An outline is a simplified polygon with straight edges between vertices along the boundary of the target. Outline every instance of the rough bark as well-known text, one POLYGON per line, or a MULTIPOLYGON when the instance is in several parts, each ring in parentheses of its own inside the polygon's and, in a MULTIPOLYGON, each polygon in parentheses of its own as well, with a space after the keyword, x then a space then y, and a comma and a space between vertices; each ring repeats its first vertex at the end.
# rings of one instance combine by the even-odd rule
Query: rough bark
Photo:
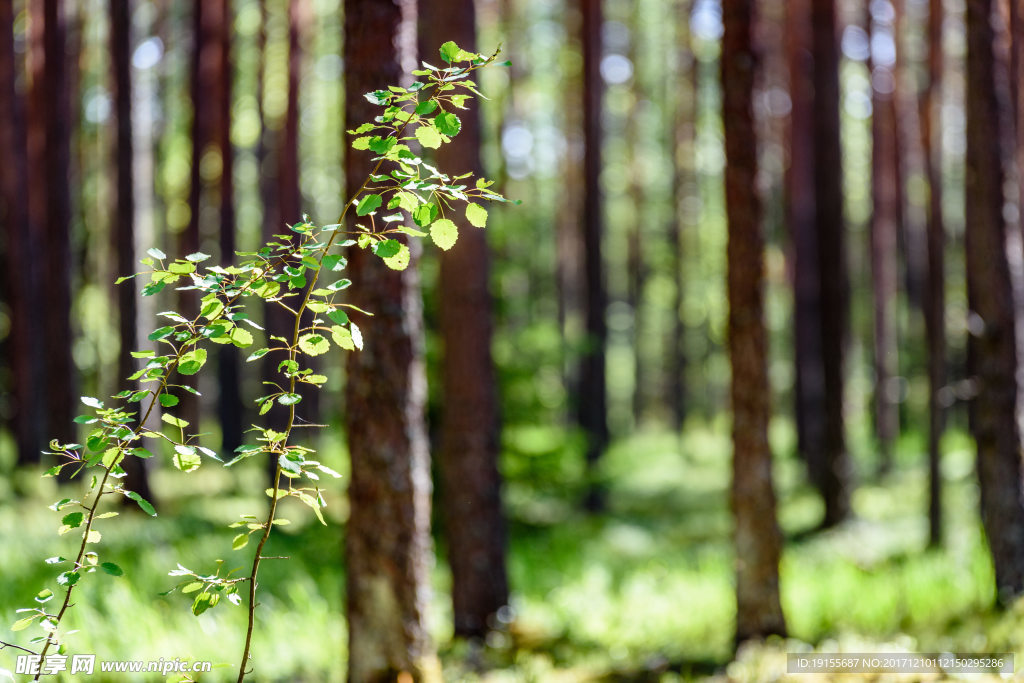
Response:
POLYGON ((583 297, 585 338, 579 373, 579 423, 586 437, 586 460, 588 471, 592 478, 585 502, 587 509, 594 511, 604 508, 604 492, 596 479, 597 465, 609 442, 609 430, 607 422, 606 353, 607 338, 605 281, 601 247, 603 231, 602 222, 602 195, 600 182, 602 134, 601 121, 603 82, 600 72, 602 17, 601 0, 579 0, 582 13, 583 76, 584 188, 581 235, 584 292, 583 297))
MULTIPOLYGON (((897 74, 898 62, 881 63, 873 58, 869 61, 872 84, 872 112, 871 129, 872 141, 870 246, 873 302, 874 306, 873 346, 874 387, 873 392, 875 435, 879 450, 878 470, 883 475, 891 469, 893 444, 899 428, 898 404, 892 386, 898 367, 895 304, 897 289, 897 240, 902 221, 901 173, 900 164, 897 74)), ((881 12, 869 13, 869 28, 873 38, 888 36, 896 42, 895 25, 881 12)))
MULTIPOLYGON (((365 349, 349 355, 346 362, 345 421, 351 458, 350 515, 345 538, 349 648, 348 680, 353 682, 390 681, 411 676, 413 681, 441 678, 425 623, 432 556, 430 537, 430 465, 424 421, 426 384, 422 358, 423 328, 416 265, 402 272, 391 271, 373 255, 357 249, 352 254, 348 272, 353 282, 351 302, 376 314, 365 322, 365 349)), ((378 116, 380 109, 366 102, 364 93, 402 81, 401 59, 414 51, 415 32, 409 30, 416 6, 408 0, 346 0, 344 4, 345 130, 378 116)), ((350 192, 361 186, 371 168, 369 153, 349 150, 345 159, 346 184, 350 192)))
POLYGON ((945 231, 942 205, 941 118, 942 30, 943 11, 942 0, 930 0, 927 30, 928 40, 928 65, 925 86, 920 98, 921 137, 929 189, 929 198, 926 217, 927 251, 927 277, 924 306, 927 350, 928 354, 927 367, 929 387, 928 403, 929 545, 935 547, 941 544, 943 531, 942 506, 942 483, 940 449, 945 420, 945 405, 942 399, 942 392, 946 379, 945 282, 945 231))
MULTIPOLYGON (((490 255, 485 232, 454 216, 460 230, 456 247, 440 255, 440 330, 443 345, 439 469, 441 494, 438 498, 444 521, 448 560, 452 573, 453 620, 456 636, 483 637, 494 624, 494 616, 509 600, 505 558, 506 534, 501 501, 501 479, 498 468, 499 450, 499 412, 496 376, 491 349, 493 330, 493 306, 489 287, 490 255)), ((473 0, 434 0, 420 3, 421 53, 428 62, 440 44, 431 44, 440 33, 467 50, 476 50, 475 10, 473 0)), ((479 109, 460 110, 461 133, 436 153, 440 168, 451 174, 481 173, 479 109)))
POLYGON ((757 158, 757 138, 752 107, 756 58, 751 44, 752 0, 724 0, 723 5, 724 36, 722 46, 721 69, 726 160, 725 183, 729 238, 728 242, 729 352, 732 370, 731 387, 733 458, 731 501, 734 523, 737 612, 736 643, 786 631, 779 598, 779 563, 782 541, 775 514, 775 502, 767 430, 770 417, 770 391, 767 369, 766 336, 763 313, 763 257, 764 245, 761 202, 756 192, 757 158))
POLYGON ((814 82, 813 116, 816 210, 815 214, 820 285, 821 339, 825 416, 823 449, 816 479, 825 503, 824 527, 834 526, 850 515, 851 465, 846 447, 843 410, 844 388, 844 366, 848 313, 848 272, 845 249, 839 114, 839 58, 835 0, 815 0, 811 5, 814 82))
POLYGON ((982 518, 993 560, 999 601, 1005 605, 1024 591, 1024 505, 1022 499, 1021 443, 1017 419, 1019 391, 1016 377, 1019 369, 1016 344, 1014 293, 1006 247, 1007 231, 1003 216, 1003 173, 1000 148, 1006 138, 1000 126, 1000 106, 1006 106, 997 87, 990 0, 969 0, 967 4, 967 117, 966 216, 965 247, 967 263, 968 306, 975 319, 968 342, 968 362, 979 389, 971 407, 971 427, 976 442, 982 518))
POLYGON ((820 465, 824 452, 825 424, 821 324, 821 298, 816 227, 815 167, 813 125, 814 115, 814 66, 811 51, 810 0, 791 0, 787 4, 787 45, 790 79, 791 113, 789 127, 789 165, 786 172, 785 213, 789 228, 791 280, 794 292, 794 408, 799 454, 808 466, 811 480, 820 489, 820 465))

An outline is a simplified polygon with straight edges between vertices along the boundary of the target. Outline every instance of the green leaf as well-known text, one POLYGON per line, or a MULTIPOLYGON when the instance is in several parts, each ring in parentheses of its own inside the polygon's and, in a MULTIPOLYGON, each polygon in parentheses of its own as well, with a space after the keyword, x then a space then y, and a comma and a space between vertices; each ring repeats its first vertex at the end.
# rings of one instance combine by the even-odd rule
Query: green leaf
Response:
POLYGON ((168 413, 164 413, 161 417, 162 421, 166 422, 171 425, 176 427, 183 428, 188 426, 189 422, 176 417, 168 413))
POLYGON ((360 328, 353 321, 349 327, 352 337, 353 342, 358 350, 363 350, 363 339, 360 328))
POLYGON ((413 213, 414 222, 421 227, 427 227, 434 221, 438 214, 438 207, 434 202, 429 202, 424 204, 417 206, 413 213))
POLYGON ((201 309, 201 315, 211 320, 219 316, 224 308, 223 303, 215 298, 206 302, 201 309))
POLYGON ((466 207, 465 214, 468 221, 471 225, 480 228, 486 227, 488 213, 486 209, 475 203, 469 203, 466 207))
POLYGON ((204 592, 197 595, 193 603, 192 608, 193 613, 195 616, 199 616, 215 604, 214 598, 217 596, 204 592))
POLYGON ((347 131, 350 134, 358 135, 367 132, 371 130, 375 127, 373 123, 364 123, 355 129, 347 131))
POLYGON ((454 113, 444 112, 434 118, 435 125, 440 133, 452 137, 456 136, 460 131, 461 127, 461 123, 458 117, 454 113))
POLYGON ((169 336, 174 332, 175 328, 171 326, 165 326, 160 328, 159 328, 148 335, 148 339, 152 341, 156 341, 165 338, 169 336))
POLYGON ((258 359, 269 353, 270 349, 268 348, 264 348, 256 351, 249 356, 246 360, 246 362, 250 362, 258 359))
POLYGON ((99 543, 102 538, 101 534, 98 530, 94 529, 90 529, 85 539, 85 543, 99 543))
POLYGON ((174 453, 172 457, 172 461, 175 467, 180 470, 187 473, 196 470, 201 464, 201 458, 196 452, 194 447, 179 444, 174 447, 174 453))
POLYGON ((240 348, 244 348, 250 346, 253 342, 253 337, 251 333, 244 329, 236 327, 230 332, 229 338, 234 345, 240 348))
POLYGON ((186 260, 193 262, 200 262, 211 258, 211 256, 202 252, 196 252, 186 256, 186 260))
POLYGON ((351 147, 356 150, 369 150, 369 143, 371 139, 371 136, 363 136, 354 139, 351 144, 351 147))
POLYGON ((116 564, 109 562, 105 562, 100 564, 100 568, 105 572, 110 575, 115 576, 122 576, 124 573, 122 569, 116 564))
POLYGON ((328 312, 327 316, 330 320, 340 325, 348 324, 349 320, 349 317, 345 311, 339 309, 328 312))
POLYGON ((319 386, 327 382, 328 378, 326 376, 317 374, 312 374, 306 376, 302 378, 303 381, 319 386))
POLYGON ((135 501, 142 510, 151 516, 157 516, 157 513, 153 505, 136 492, 128 491, 123 495, 135 501))
POLYGON ((180 400, 176 396, 166 393, 162 393, 159 397, 159 401, 162 407, 172 407, 178 404, 180 400))
POLYGON ((158 260, 166 259, 167 257, 165 253, 159 249, 154 247, 147 250, 147 254, 158 260))
POLYGON ((29 626, 41 615, 37 614, 32 616, 23 618, 16 621, 9 629, 14 632, 23 630, 29 627, 29 626))
POLYGON ((403 192, 397 192, 395 196, 398 200, 398 206, 406 211, 413 212, 419 206, 419 200, 417 196, 410 192, 403 192))
POLYGON ((419 103, 415 109, 415 114, 420 115, 426 115, 432 113, 437 108, 438 104, 436 100, 431 99, 419 103))
POLYGON ((82 396, 81 399, 82 403, 90 407, 97 409, 103 409, 104 405, 103 403, 94 397, 82 396))
POLYGON ((396 137, 389 137, 383 138, 379 136, 374 136, 369 141, 368 146, 370 150, 382 155, 385 154, 393 148, 397 142, 396 137))
POLYGON ((336 345, 345 350, 352 351, 356 349, 350 330, 339 325, 331 326, 331 332, 332 338, 336 345))
POLYGON ((201 589, 205 584, 201 581, 194 581, 184 585, 181 589, 181 593, 186 594, 194 592, 201 589))
POLYGON ((430 234, 431 238, 437 246, 444 250, 450 249, 456 242, 458 235, 458 230, 454 223, 448 219, 440 219, 431 224, 430 229, 430 234))
POLYGON ((144 458, 149 458, 154 455, 148 450, 141 447, 137 447, 130 450, 131 453, 137 457, 144 458))
POLYGON ((384 258, 383 261, 391 269, 399 271, 405 270, 409 265, 411 258, 411 253, 408 246, 400 244, 399 251, 393 256, 384 258))
POLYGON ((377 256, 385 259, 392 257, 399 253, 401 247, 401 243, 393 239, 388 239, 374 245, 373 250, 377 256))
POLYGON ((299 394, 291 393, 287 393, 282 395, 278 398, 278 402, 282 405, 293 405, 298 403, 303 399, 299 394))
POLYGON ((184 375, 196 375, 206 362, 207 358, 207 350, 200 348, 188 352, 182 355, 178 367, 178 371, 184 375))
POLYGON ((440 56, 443 61, 450 64, 455 60, 461 50, 454 41, 447 41, 439 49, 440 56))
POLYGON ((390 101, 390 94, 386 91, 379 90, 364 94, 364 96, 370 103, 378 105, 387 105, 390 101))
POLYGON ((188 262, 176 261, 168 265, 168 270, 172 273, 180 275, 186 275, 195 272, 196 268, 195 263, 188 262))
POLYGON ((322 264, 324 268, 330 271, 340 271, 344 269, 347 264, 347 260, 343 256, 335 254, 329 254, 324 256, 322 264))
POLYGON ((299 347, 302 352, 311 356, 317 356, 327 352, 330 348, 330 344, 322 335, 314 333, 310 333, 301 337, 298 342, 299 347))
POLYGON ((62 523, 74 528, 80 526, 84 518, 84 513, 80 512, 76 512, 74 513, 70 513, 62 518, 62 523))
POLYGON ((232 550, 238 550, 244 548, 248 543, 249 537, 249 533, 242 533, 235 536, 232 542, 232 550))
POLYGON ((437 129, 430 125, 420 125, 415 132, 415 136, 422 146, 426 148, 436 149, 440 147, 442 143, 442 139, 437 129))
POLYGON ((39 592, 34 600, 42 604, 49 601, 53 597, 54 593, 49 589, 44 589, 39 592))
POLYGON ((364 216, 376 210, 382 203, 382 197, 378 194, 369 194, 362 199, 357 206, 357 215, 364 216))

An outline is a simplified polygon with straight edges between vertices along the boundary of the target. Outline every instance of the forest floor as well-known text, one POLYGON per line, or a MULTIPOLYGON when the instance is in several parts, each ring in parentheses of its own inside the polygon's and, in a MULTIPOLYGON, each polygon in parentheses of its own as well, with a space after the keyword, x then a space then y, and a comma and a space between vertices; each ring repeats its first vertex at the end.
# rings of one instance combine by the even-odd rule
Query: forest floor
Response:
MULTIPOLYGON (((900 443, 895 470, 882 483, 862 479, 854 497, 855 519, 836 530, 813 534, 821 504, 803 483, 800 463, 784 455, 777 464, 781 522, 787 541, 781 568, 782 600, 792 638, 732 653, 732 561, 727 497, 730 459, 727 427, 719 423, 689 427, 681 438, 655 431, 618 442, 608 453, 601 472, 608 492, 608 511, 589 517, 575 504, 582 486, 579 467, 564 464, 564 441, 543 430, 512 430, 505 438, 518 453, 507 469, 506 501, 510 517, 510 572, 514 595, 508 623, 480 646, 452 642, 443 541, 439 542, 432 624, 448 680, 519 681, 827 680, 820 674, 786 675, 787 653, 815 651, 821 653, 1016 653, 1018 669, 1024 668, 1024 603, 1003 613, 992 610, 993 578, 979 523, 971 444, 961 433, 948 434, 944 450, 946 532, 944 550, 927 552, 926 481, 921 444, 909 436, 900 443)), ((244 630, 245 612, 225 602, 197 618, 181 594, 160 595, 176 584, 166 573, 180 563, 199 572, 211 571, 218 557, 242 565, 250 550, 230 551, 232 531, 224 527, 243 513, 260 511, 262 500, 236 494, 225 471, 208 465, 187 480, 172 472, 157 475, 156 490, 176 492, 155 502, 161 514, 153 520, 126 509, 117 520, 102 520, 101 561, 117 562, 126 576, 86 576, 71 614, 71 650, 108 659, 186 659, 215 661, 214 675, 201 680, 227 680, 244 630)), ((285 510, 294 523, 279 530, 270 553, 292 559, 265 564, 253 659, 261 681, 342 681, 345 635, 342 606, 341 526, 347 513, 340 493, 329 495, 328 527, 322 527, 301 507, 285 510)), ((71 540, 54 534, 60 520, 46 506, 66 494, 50 489, 29 500, 0 490, 0 577, 0 610, 13 624, 16 608, 28 606, 53 572, 40 560, 70 550, 71 540)), ((836 676, 835 680, 939 680, 930 675, 836 676)), ((248 490, 262 490, 259 469, 243 470, 248 490)), ((4 628, 0 640, 23 644, 31 630, 13 634, 4 628)), ((0 669, 14 669, 14 652, 0 650, 0 669)), ((776 429, 772 440, 783 453, 788 435, 776 429)), ((342 454, 323 460, 342 470, 342 454)))

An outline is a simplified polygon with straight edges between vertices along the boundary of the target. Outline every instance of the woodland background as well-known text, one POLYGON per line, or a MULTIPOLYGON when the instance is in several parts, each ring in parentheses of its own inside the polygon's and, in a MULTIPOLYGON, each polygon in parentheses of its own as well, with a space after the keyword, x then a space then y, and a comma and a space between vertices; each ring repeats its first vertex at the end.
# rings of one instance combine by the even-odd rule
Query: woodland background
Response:
MULTIPOLYGON (((302 218, 333 224, 368 158, 348 150, 346 130, 373 115, 360 94, 395 82, 449 39, 487 54, 500 44, 510 67, 488 70, 479 86, 489 98, 462 115, 463 131, 439 165, 455 172, 479 168, 520 206, 491 206, 486 232, 463 226, 463 241, 442 257, 427 248, 395 297, 374 304, 400 310, 357 361, 324 355, 319 368, 331 381, 303 418, 329 426, 316 438, 324 461, 346 476, 328 498, 328 528, 298 510, 274 542, 292 560, 270 567, 255 654, 265 680, 342 680, 354 632, 372 648, 398 638, 406 651, 392 666, 416 671, 418 653, 436 647, 449 680, 668 680, 716 675, 758 681, 784 670, 787 650, 1023 652, 1024 527, 1017 381, 1024 305, 1024 102, 1019 88, 1024 22, 1015 0, 643 0, 601 3, 597 0, 388 0, 6 0, 0 4, 0 259, 0 472, 0 605, 9 613, 44 580, 40 561, 60 544, 48 506, 58 483, 38 480, 49 439, 74 440, 79 396, 106 396, 121 390, 162 309, 188 302, 140 297, 133 282, 113 286, 153 245, 172 255, 204 251, 222 263, 302 218), (355 626, 372 606, 344 595, 391 561, 401 568, 400 634, 355 626), (425 465, 430 445, 433 507, 390 518, 359 495, 374 486, 427 500, 431 482, 407 472, 425 465), (419 541, 386 550, 372 540, 407 531, 419 541), (405 358, 384 375, 372 358, 405 358), (425 405, 414 395, 424 369, 429 389, 425 405)), ((165 574, 185 557, 222 557, 226 524, 269 476, 257 462, 234 477, 212 462, 186 477, 157 457, 129 471, 132 483, 161 513, 153 522, 126 513, 105 538, 128 575, 81 595, 75 648, 111 659, 181 656, 229 662, 243 617, 229 607, 194 618, 165 574)), ((244 443, 267 369, 226 351, 197 388, 203 397, 182 406, 223 454, 244 443)))

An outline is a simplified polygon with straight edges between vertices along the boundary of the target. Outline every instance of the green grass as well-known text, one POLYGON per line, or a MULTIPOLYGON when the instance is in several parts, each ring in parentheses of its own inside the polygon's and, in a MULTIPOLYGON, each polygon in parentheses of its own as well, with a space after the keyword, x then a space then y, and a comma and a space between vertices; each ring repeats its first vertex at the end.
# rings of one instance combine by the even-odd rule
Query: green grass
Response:
MULTIPOLYGON (((897 469, 884 484, 862 483, 854 498, 856 520, 835 531, 806 535, 820 517, 820 503, 802 483, 801 465, 785 455, 777 462, 782 529, 789 539, 782 562, 782 600, 793 639, 746 651, 732 664, 732 559, 727 501, 730 456, 726 425, 691 425, 681 439, 666 433, 641 433, 614 445, 603 463, 602 476, 609 489, 608 513, 592 518, 579 512, 575 502, 583 486, 577 442, 551 429, 512 429, 507 496, 511 537, 510 567, 514 620, 482 649, 450 642, 450 609, 445 598, 449 577, 441 561, 435 573, 434 628, 448 680, 530 681, 619 680, 673 680, 725 674, 736 680, 761 680, 785 664, 785 651, 815 647, 822 651, 1013 651, 1024 658, 1024 608, 998 613, 990 609, 994 578, 979 528, 970 443, 956 433, 947 440, 945 453, 947 544, 942 552, 926 552, 925 475, 916 439, 904 439, 897 453, 897 469)), ((159 595, 175 584, 166 573, 178 563, 207 572, 219 556, 247 563, 250 549, 232 554, 226 523, 264 503, 234 496, 221 473, 209 468, 198 495, 163 504, 156 520, 126 509, 117 520, 102 521, 101 559, 124 567, 126 577, 89 576, 77 593, 69 624, 80 631, 69 640, 73 652, 95 653, 102 659, 190 658, 224 664, 204 681, 231 680, 244 631, 245 610, 224 604, 196 619, 181 594, 159 595)), ((337 493, 330 507, 332 527, 323 528, 298 508, 285 511, 295 522, 276 536, 269 554, 291 556, 291 560, 264 563, 254 661, 260 681, 343 681, 345 629, 342 611, 341 542, 346 509, 337 493)), ((61 496, 51 490, 19 502, 6 492, 0 502, 0 534, 6 549, 0 556, 0 609, 10 625, 51 574, 40 559, 70 550, 74 540, 54 534, 59 518, 45 506, 61 496)), ((784 424, 772 429, 776 452, 787 453, 793 437, 784 424)), ((166 475, 156 482, 159 490, 184 491, 178 478, 166 475)), ((31 630, 14 634, 3 628, 0 640, 23 644, 31 630)), ((0 650, 0 668, 14 669, 13 652, 0 650)))

